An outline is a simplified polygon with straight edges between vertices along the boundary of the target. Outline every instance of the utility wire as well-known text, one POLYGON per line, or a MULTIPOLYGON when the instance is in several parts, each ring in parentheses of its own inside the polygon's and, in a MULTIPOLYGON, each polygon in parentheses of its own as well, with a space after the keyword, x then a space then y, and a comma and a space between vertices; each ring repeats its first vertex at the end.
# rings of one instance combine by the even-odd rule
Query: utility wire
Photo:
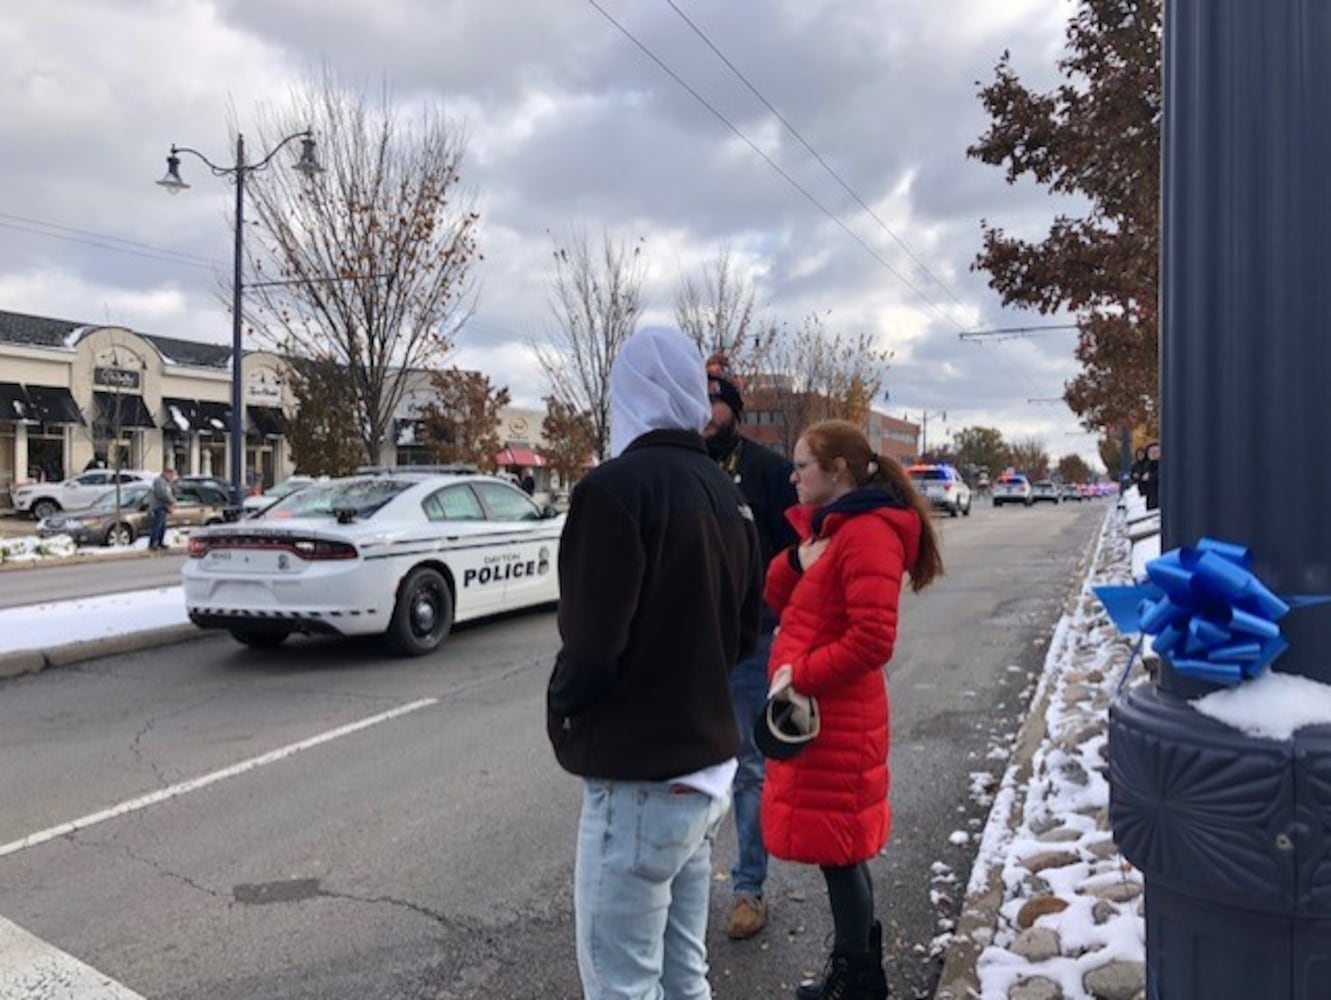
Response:
POLYGON ((95 239, 124 245, 168 256, 190 259, 213 267, 217 263, 212 258, 114 236, 4 212, 0 212, 0 219, 30 225, 95 239))
POLYGON ((0 228, 8 229, 85 245, 115 252, 129 254, 149 259, 214 271, 218 270, 218 265, 205 263, 200 260, 194 260, 178 255, 173 256, 136 250, 129 247, 117 246, 101 242, 0 221, 0 228))
POLYGON ((665 1, 749 90, 781 123, 801 144, 854 201, 894 240, 913 262, 959 306, 966 308, 965 304, 950 287, 929 268, 912 250, 838 173, 795 127, 756 87, 711 40, 708 36, 673 0, 665 1))
POLYGON ((609 22, 756 153, 775 171, 821 212, 851 237, 885 269, 909 288, 921 299, 926 302, 950 325, 959 325, 941 306, 893 266, 838 217, 820 202, 804 187, 770 157, 732 122, 609 13, 595 0, 586 0, 609 22))

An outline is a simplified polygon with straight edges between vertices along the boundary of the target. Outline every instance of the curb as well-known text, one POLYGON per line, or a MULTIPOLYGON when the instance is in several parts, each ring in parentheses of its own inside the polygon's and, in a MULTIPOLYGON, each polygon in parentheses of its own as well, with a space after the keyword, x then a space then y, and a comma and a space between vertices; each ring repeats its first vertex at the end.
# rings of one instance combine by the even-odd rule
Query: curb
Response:
POLYGON ((24 650, 0 654, 0 679, 10 678, 103 657, 122 654, 165 645, 175 644, 207 637, 210 633, 187 623, 71 643, 45 650, 24 650))
MULTIPOLYGON (((986 872, 986 891, 967 895, 964 899, 932 1000, 978 1000, 981 996, 977 967, 979 958, 991 939, 998 923, 998 912, 1003 900, 1004 888, 1002 879, 1003 859, 999 856, 986 872)), ((1019 791, 1005 801, 1000 793, 985 824, 987 829, 1001 809, 1007 807, 1002 826, 1009 830, 1015 829, 1024 813, 1026 794, 1031 782, 1033 757, 1044 740, 1047 710, 1052 689, 1050 685, 1041 682, 1019 730, 1002 782, 1019 791)), ((1081 564, 1059 620, 1066 616, 1078 598, 1092 569, 1104 526, 1102 521, 1101 527, 1083 555, 1081 564)), ((1104 516, 1111 517, 1115 511, 1111 510, 1104 516)))
MULTIPOLYGON (((29 570, 44 569, 84 564, 97 564, 135 559, 144 559, 153 557, 148 551, 135 549, 131 551, 109 552, 103 555, 74 555, 65 557, 27 560, 13 559, 0 562, 0 574, 29 570)), ((188 551, 186 547, 174 548, 167 549, 167 554, 186 555, 188 551)))

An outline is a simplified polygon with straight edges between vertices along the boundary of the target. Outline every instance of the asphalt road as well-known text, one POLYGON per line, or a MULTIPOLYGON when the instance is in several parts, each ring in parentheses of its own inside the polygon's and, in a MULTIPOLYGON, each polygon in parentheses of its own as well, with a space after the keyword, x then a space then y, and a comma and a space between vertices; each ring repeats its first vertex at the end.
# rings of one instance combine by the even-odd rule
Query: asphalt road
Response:
POLYGON ((116 556, 102 560, 73 563, 48 562, 27 568, 7 569, 0 573, 0 608, 58 601, 107 593, 176 585, 180 583, 180 570, 187 557, 181 552, 164 553, 158 557, 145 552, 141 555, 116 556))
MULTIPOLYGON (((571 868, 580 786, 553 763, 543 731, 543 690, 557 642, 553 614, 543 610, 461 628, 432 658, 388 659, 370 642, 294 640, 278 651, 253 652, 216 637, 0 682, 0 918, 6 918, 148 998, 398 998, 543 1000, 579 996, 572 943, 571 868), (124 809, 74 832, 39 833, 165 789, 160 801, 124 809), (373 723, 294 751, 289 748, 362 720, 373 723), (179 787, 208 774, 210 784, 179 787)), ((928 956, 929 942, 958 908, 975 847, 955 835, 978 830, 987 811, 971 798, 972 773, 998 774, 1043 657, 1047 639, 1107 506, 1090 503, 1027 509, 976 507, 973 517, 942 521, 948 575, 924 594, 906 596, 896 655, 888 669, 893 708, 893 839, 873 866, 895 997, 929 997, 940 961, 928 956), (956 873, 957 885, 935 882, 935 861, 956 873)), ((758 939, 736 944, 723 937, 734 834, 727 823, 715 862, 711 976, 717 998, 788 997, 799 977, 820 967, 830 926, 820 877, 813 868, 774 862, 768 885, 772 922, 758 939)))

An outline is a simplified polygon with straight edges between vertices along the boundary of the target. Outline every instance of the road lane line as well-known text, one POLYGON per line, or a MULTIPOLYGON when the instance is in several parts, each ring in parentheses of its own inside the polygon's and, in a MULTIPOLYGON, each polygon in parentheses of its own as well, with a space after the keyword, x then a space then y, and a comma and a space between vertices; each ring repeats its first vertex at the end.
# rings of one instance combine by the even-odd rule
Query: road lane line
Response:
POLYGON ((439 703, 440 698, 432 697, 412 702, 373 716, 348 724, 196 778, 169 786, 66 823, 43 830, 0 846, 0 858, 69 834, 197 790, 212 784, 276 762, 297 753, 439 703))
POLYGON ((31 934, 0 916, 0 997, 16 1000, 144 1000, 141 994, 131 991, 97 970, 31 934))

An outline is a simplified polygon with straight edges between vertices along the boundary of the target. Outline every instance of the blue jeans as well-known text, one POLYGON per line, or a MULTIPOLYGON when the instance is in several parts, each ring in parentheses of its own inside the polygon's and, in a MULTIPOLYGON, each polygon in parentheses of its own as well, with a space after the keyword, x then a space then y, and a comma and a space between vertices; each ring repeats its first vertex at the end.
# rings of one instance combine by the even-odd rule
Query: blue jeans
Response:
POLYGON ((149 515, 149 547, 154 548, 163 545, 167 522, 167 510, 163 507, 150 508, 149 515))
POLYGON ((575 866, 575 919, 578 962, 585 1000, 708 1000, 706 934, 708 914, 712 844, 729 802, 665 783, 586 780, 584 790, 575 866))
POLYGON ((734 813, 738 849, 736 862, 731 873, 733 894, 761 897, 767 871, 768 855, 763 841, 760 817, 765 761, 753 742, 753 727, 765 707, 768 689, 767 667, 774 635, 769 632, 761 634, 755 652, 736 666, 731 675, 732 698, 741 742, 739 765, 733 785, 734 813))

